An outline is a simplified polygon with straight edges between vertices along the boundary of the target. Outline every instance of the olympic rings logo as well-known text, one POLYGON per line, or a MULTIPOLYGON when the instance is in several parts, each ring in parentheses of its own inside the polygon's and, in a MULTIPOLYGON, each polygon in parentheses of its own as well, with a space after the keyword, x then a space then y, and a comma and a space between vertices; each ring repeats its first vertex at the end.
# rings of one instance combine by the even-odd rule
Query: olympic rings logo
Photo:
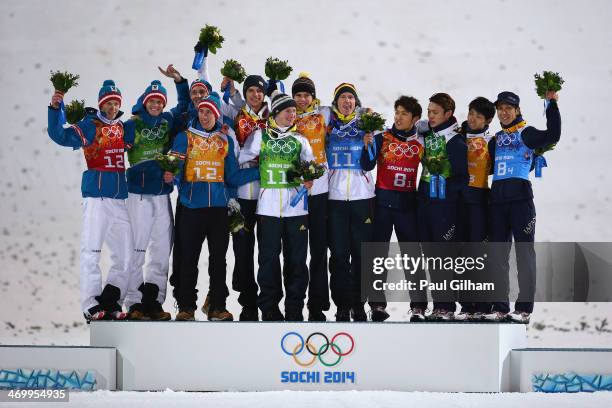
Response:
POLYGON ((482 140, 474 139, 468 139, 468 144, 467 142, 468 147, 468 151, 471 152, 477 151, 483 149, 484 147, 482 140))
POLYGON ((121 127, 117 125, 114 125, 110 126, 105 126, 101 128, 102 135, 111 139, 116 139, 120 137, 121 137, 121 127))
POLYGON ((206 151, 210 149, 220 149, 223 147, 223 143, 219 140, 215 138, 206 138, 198 137, 193 139, 193 148, 197 150, 206 151))
POLYGON ((165 132, 161 132, 161 128, 160 127, 156 127, 152 129, 150 129, 146 128, 141 131, 142 136, 145 140, 150 141, 152 141, 163 138, 165 136, 165 132))
POLYGON ((515 144, 517 140, 517 135, 516 133, 506 134, 504 133, 498 136, 497 137, 497 146, 510 146, 511 144, 515 144))
POLYGON ((316 129, 319 124, 320 126, 320 122, 318 118, 319 117, 315 118, 309 117, 311 118, 300 120, 299 118, 296 124, 299 132, 302 132, 306 130, 312 130, 316 129))
POLYGON ((282 351, 286 354, 292 357, 296 364, 302 367, 309 367, 315 364, 318 358, 319 362, 327 367, 332 367, 337 365, 341 362, 342 358, 347 356, 353 352, 355 346, 355 342, 352 336, 345 332, 340 332, 334 335, 330 341, 326 335, 320 332, 311 333, 305 340, 298 332, 288 332, 282 338, 280 344, 282 351), (350 342, 350 347, 344 352, 335 341, 341 337, 346 337, 350 342), (299 341, 294 347, 287 351, 286 344, 286 339, 292 336, 296 337, 299 341), (309 360, 301 360, 297 357, 305 350, 312 356, 309 360), (321 337, 323 341, 319 348, 311 342, 316 336, 321 337), (330 350, 336 357, 332 360, 327 361, 322 357, 330 350))
POLYGON ((349 130, 343 130, 343 128, 337 129, 339 128, 333 128, 331 133, 341 139, 346 137, 353 138, 357 137, 359 134, 359 129, 355 127, 350 127, 349 130))
POLYGON ((425 145, 426 149, 431 150, 435 150, 433 151, 440 149, 442 146, 442 138, 433 136, 431 137, 426 137, 425 140, 425 145))
POLYGON ((400 157, 404 157, 411 158, 419 153, 419 147, 415 145, 399 144, 394 142, 389 144, 388 148, 395 156, 400 157))
POLYGON ((274 153, 280 153, 281 151, 286 154, 293 152, 297 147, 296 143, 292 140, 287 141, 282 139, 278 140, 274 139, 269 139, 266 143, 266 147, 274 153))
POLYGON ((243 118, 239 120, 238 125, 240 129, 249 133, 254 131, 255 130, 260 129, 264 130, 267 126, 266 123, 257 122, 243 118))

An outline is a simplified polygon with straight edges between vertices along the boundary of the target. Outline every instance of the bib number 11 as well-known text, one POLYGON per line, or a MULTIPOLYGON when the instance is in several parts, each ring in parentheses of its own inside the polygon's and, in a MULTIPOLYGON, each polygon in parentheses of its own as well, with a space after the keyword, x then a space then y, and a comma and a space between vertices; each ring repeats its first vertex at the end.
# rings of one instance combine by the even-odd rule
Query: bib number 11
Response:
POLYGON ((342 165, 349 166, 349 167, 353 166, 351 153, 345 153, 332 153, 332 155, 334 163, 333 167, 338 167, 342 165), (343 154, 346 158, 345 162, 341 163, 339 163, 338 159, 340 154, 343 154))
POLYGON ((274 179, 274 171, 272 170, 267 170, 268 176, 268 184, 270 185, 279 184, 284 185, 282 184, 287 184, 286 172, 284 171, 277 172, 276 174, 280 175, 280 182, 276 182, 274 179))

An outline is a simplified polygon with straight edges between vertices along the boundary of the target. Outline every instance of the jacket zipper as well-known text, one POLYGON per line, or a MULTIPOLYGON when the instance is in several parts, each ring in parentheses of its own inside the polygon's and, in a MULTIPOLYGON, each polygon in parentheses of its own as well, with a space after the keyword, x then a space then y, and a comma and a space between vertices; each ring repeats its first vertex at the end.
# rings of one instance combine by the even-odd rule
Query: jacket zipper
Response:
POLYGON ((350 177, 351 171, 349 170, 347 170, 348 175, 347 180, 347 197, 346 201, 350 201, 350 177))

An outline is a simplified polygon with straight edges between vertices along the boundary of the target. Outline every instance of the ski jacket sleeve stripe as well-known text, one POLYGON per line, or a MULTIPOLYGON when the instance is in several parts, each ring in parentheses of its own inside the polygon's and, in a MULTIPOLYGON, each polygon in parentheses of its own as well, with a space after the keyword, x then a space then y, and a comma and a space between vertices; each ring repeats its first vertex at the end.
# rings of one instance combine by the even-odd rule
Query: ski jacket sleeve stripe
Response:
POLYGON ((60 122, 60 110, 49 107, 48 110, 48 127, 47 131, 50 138, 59 145, 67 147, 71 147, 75 150, 88 145, 91 141, 96 130, 90 120, 85 119, 78 123, 67 128, 62 127, 65 124, 60 122))

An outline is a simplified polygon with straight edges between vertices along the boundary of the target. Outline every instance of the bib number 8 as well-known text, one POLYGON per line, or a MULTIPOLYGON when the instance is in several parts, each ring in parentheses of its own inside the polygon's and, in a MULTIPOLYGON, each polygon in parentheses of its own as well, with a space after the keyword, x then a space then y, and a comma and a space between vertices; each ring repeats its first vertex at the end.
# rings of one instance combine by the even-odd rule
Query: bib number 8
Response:
POLYGON ((504 161, 503 161, 498 163, 497 170, 497 175, 499 176, 503 176, 507 174, 508 174, 512 175, 513 173, 514 168, 512 167, 508 167, 506 162, 504 161))
POLYGON ((393 184, 396 187, 406 187, 406 174, 402 173, 395 173, 393 184))

